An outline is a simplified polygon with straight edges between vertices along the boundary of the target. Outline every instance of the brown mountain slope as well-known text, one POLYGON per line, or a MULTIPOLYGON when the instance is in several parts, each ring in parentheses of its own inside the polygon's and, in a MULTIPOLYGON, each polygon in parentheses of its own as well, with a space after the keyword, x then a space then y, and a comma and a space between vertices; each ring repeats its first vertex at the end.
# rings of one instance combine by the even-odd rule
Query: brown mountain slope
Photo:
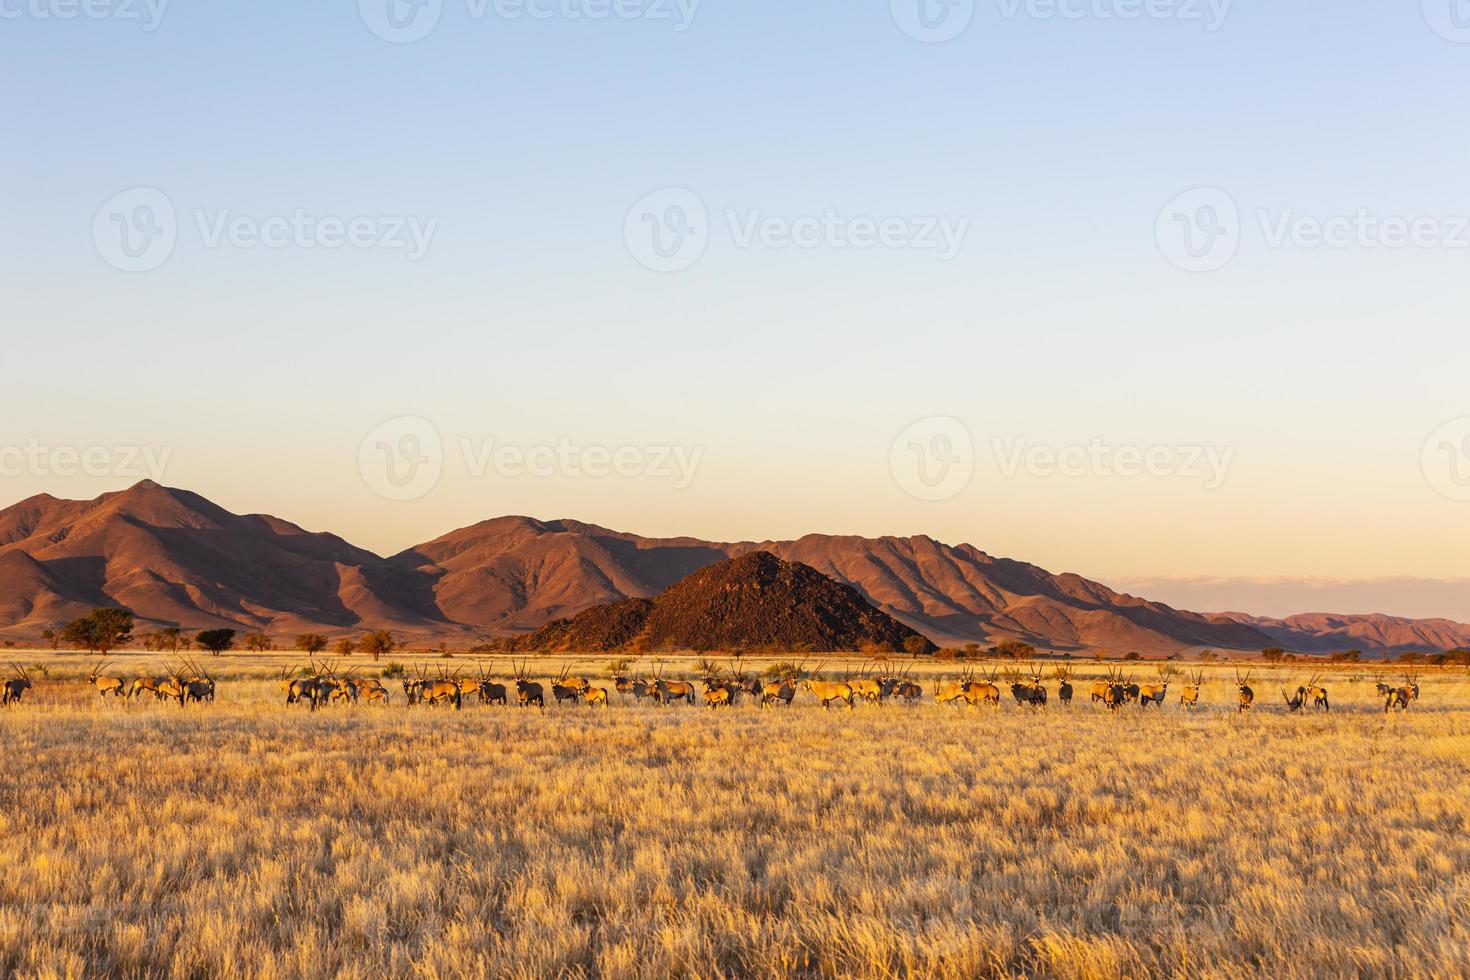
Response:
POLYGON ((559 620, 515 644, 525 650, 710 649, 741 650, 769 647, 823 651, 855 651, 877 643, 897 652, 917 633, 873 607, 854 589, 835 581, 805 564, 783 561, 766 551, 755 551, 697 571, 652 599, 630 599, 594 607, 569 620, 559 620))
POLYGON ((525 632, 607 601, 654 595, 696 570, 728 557, 722 547, 690 539, 645 539, 571 521, 542 522, 523 517, 503 517, 465 528, 393 557, 392 565, 432 577, 434 600, 446 618, 499 632, 525 632))
POLYGON ((98 604, 114 604, 130 609, 144 621, 194 628, 225 626, 277 630, 355 627, 366 624, 419 630, 444 623, 435 611, 425 582, 332 535, 310 533, 274 517, 234 515, 195 494, 147 483, 88 502, 62 501, 41 495, 0 512, 0 623, 25 628, 53 626, 98 604))
POLYGON ((1249 625, 1211 619, 1118 593, 1075 575, 1053 575, 1033 565, 992 557, 970 546, 951 547, 924 536, 909 538, 811 535, 792 542, 714 543, 687 538, 651 539, 573 521, 540 522, 524 518, 503 518, 461 530, 396 557, 393 562, 434 576, 438 604, 447 617, 508 633, 523 632, 608 601, 653 596, 696 569, 730 557, 765 550, 785 560, 801 562, 855 589, 881 610, 938 642, 997 642, 1018 638, 1047 648, 1167 652, 1198 646, 1258 650, 1268 639, 1249 625))
POLYGON ((1378 652, 1434 652, 1457 648, 1470 648, 1470 626, 1444 619, 1417 620, 1378 614, 1353 615, 1305 614, 1279 619, 1252 616, 1244 613, 1230 612, 1219 614, 1220 618, 1255 627, 1270 636, 1275 644, 1297 652, 1328 652, 1355 649, 1378 652))

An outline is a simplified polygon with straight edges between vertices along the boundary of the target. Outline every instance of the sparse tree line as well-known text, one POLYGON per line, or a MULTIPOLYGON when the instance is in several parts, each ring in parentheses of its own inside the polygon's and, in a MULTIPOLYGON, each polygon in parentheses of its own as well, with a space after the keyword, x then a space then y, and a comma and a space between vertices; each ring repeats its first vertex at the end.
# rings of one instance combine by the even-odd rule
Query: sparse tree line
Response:
MULTIPOLYGON (((218 656, 237 647, 255 653, 267 652, 277 648, 270 635, 260 632, 241 633, 235 629, 221 628, 193 631, 170 627, 135 633, 136 620, 133 612, 115 607, 104 607, 68 623, 59 631, 47 629, 40 636, 53 651, 64 646, 104 656, 134 644, 149 652, 167 652, 173 654, 195 648, 218 656)), ((358 639, 342 638, 335 643, 334 650, 344 657, 361 651, 376 660, 393 652, 399 646, 390 630, 369 631, 358 639)), ((295 637, 295 648, 314 656, 327 649, 330 641, 322 634, 306 633, 295 637)))

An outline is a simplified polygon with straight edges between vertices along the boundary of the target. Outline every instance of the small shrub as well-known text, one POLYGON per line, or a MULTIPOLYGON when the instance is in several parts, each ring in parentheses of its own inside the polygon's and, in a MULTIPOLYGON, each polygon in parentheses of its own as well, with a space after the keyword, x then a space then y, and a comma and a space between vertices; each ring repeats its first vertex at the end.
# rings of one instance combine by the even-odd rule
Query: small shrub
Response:
POLYGON ((405 676, 406 672, 406 668, 402 663, 394 662, 389 662, 382 670, 380 676, 383 678, 393 678, 405 676))

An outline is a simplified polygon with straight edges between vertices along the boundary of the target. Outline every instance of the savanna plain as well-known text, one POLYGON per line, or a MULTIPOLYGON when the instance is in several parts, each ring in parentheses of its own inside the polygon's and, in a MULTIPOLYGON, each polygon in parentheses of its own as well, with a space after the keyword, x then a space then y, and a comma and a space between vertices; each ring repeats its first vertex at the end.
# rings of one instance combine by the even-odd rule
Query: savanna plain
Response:
MULTIPOLYGON (((1257 707, 1238 714, 1233 667, 1208 667, 1199 708, 1182 709, 1173 690, 1163 708, 1105 710, 1087 697, 1101 666, 1077 664, 1077 702, 1041 709, 933 704, 930 683, 956 666, 923 664, 924 704, 823 710, 804 691, 790 708, 650 707, 613 697, 610 708, 406 707, 396 681, 392 705, 286 707, 275 676, 305 658, 273 654, 197 658, 220 681, 216 704, 102 703, 85 683, 92 659, 46 651, 12 658, 48 665, 22 703, 0 711, 0 837, 0 975, 46 977, 515 977, 1462 976, 1470 974, 1470 685, 1464 672, 1421 670, 1422 698, 1404 713, 1385 714, 1372 669, 1342 668, 1325 675, 1333 710, 1289 714, 1276 690, 1306 680, 1306 669, 1256 667, 1257 707)), ((125 676, 157 670, 157 656, 127 653, 110 658, 125 676)), ((532 670, 549 681, 564 662, 532 658, 532 670)), ((602 660, 569 665, 605 678, 602 660)))

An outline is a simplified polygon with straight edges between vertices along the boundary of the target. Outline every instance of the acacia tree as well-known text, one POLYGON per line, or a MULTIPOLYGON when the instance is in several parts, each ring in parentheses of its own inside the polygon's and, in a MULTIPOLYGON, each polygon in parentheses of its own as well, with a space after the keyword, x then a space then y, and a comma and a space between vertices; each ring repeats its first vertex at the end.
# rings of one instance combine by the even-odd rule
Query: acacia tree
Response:
POLYGON ((351 656, 356 649, 356 644, 350 639, 344 638, 337 643, 335 647, 335 652, 344 657, 351 656))
POLYGON ((200 648, 209 651, 213 656, 218 656, 233 646, 236 631, 232 629, 217 629, 200 632, 194 640, 200 648))
POLYGON ((273 643, 269 637, 265 634, 256 632, 245 635, 242 640, 245 647, 254 652, 264 652, 273 649, 273 643))
POLYGON ((53 650, 57 649, 59 642, 59 638, 57 632, 51 629, 44 629, 41 634, 42 638, 49 646, 53 650))
POLYGON ((166 648, 176 654, 183 642, 182 630, 177 627, 170 627, 162 630, 156 635, 158 650, 166 648))
POLYGON ((907 637, 904 641, 904 648, 907 653, 912 656, 919 656, 928 652, 932 645, 926 638, 917 634, 907 637))
POLYGON ((295 642, 297 649, 313 657, 327 648, 328 641, 325 636, 313 633, 306 633, 296 637, 295 642))
POLYGON ((105 657, 110 650, 123 645, 131 640, 134 617, 130 611, 114 607, 97 608, 89 615, 73 621, 62 630, 61 640, 69 644, 93 652, 105 657))
POLYGON ((370 654, 375 662, 382 656, 392 653, 396 645, 392 633, 385 630, 371 632, 365 635, 360 645, 361 651, 370 654))

